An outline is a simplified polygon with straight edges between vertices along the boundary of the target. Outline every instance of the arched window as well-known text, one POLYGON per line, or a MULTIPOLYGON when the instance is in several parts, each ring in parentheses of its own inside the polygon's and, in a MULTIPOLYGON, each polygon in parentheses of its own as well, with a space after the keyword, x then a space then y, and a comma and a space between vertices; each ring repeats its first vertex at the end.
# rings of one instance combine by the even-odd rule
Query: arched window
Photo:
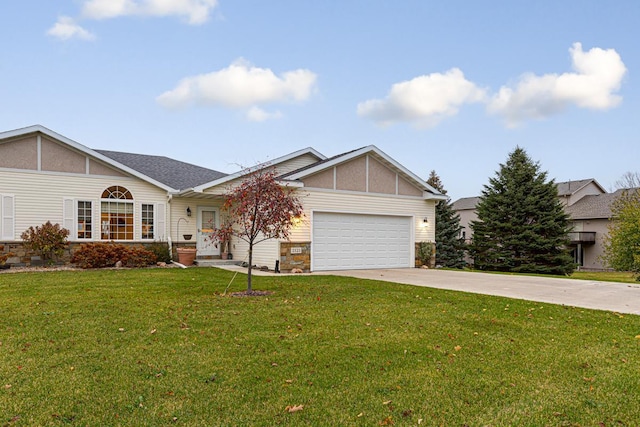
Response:
POLYGON ((111 186, 105 190, 102 194, 102 199, 115 199, 134 200, 129 190, 124 187, 118 186, 111 186))
POLYGON ((101 240, 133 240, 134 236, 134 212, 133 197, 127 188, 120 186, 111 186, 102 192, 101 209, 101 240))

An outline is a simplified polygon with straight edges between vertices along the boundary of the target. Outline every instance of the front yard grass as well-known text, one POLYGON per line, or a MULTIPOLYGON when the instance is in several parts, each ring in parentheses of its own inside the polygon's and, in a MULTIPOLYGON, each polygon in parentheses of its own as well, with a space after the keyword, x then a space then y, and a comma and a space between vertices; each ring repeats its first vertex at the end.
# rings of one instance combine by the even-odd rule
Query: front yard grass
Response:
MULTIPOLYGON (((0 274, 0 426, 65 425, 299 426, 376 425, 469 426, 633 426, 640 415, 640 317, 496 297, 331 276, 254 277, 254 289, 274 291, 268 297, 234 297, 221 295, 233 273, 212 268, 0 274)), ((246 287, 246 276, 238 275, 230 290, 239 291, 246 287)))
POLYGON ((633 273, 629 272, 605 271, 600 272, 584 271, 574 271, 570 277, 577 279, 584 280, 607 281, 612 282, 631 283, 640 284, 633 273))

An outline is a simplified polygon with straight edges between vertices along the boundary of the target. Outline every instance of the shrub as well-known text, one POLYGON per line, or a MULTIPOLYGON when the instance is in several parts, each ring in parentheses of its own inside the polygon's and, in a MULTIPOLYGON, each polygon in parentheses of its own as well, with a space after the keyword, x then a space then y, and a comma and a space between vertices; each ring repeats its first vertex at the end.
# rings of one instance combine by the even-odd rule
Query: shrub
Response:
POLYGON ((31 226, 20 235, 26 248, 40 255, 43 261, 49 261, 56 257, 60 257, 63 253, 68 243, 67 238, 69 234, 69 230, 61 228, 59 224, 52 224, 49 220, 45 224, 35 227, 31 226))
POLYGON ((156 257, 157 262, 163 262, 167 263, 171 262, 171 255, 169 249, 168 243, 158 242, 153 243, 145 245, 145 248, 153 253, 156 257))
POLYGON ((429 267, 432 255, 433 247, 432 243, 423 241, 418 243, 417 253, 417 257, 423 265, 429 267))
POLYGON ((11 257, 15 256, 16 255, 11 252, 7 252, 9 253, 1 254, 0 255, 0 265, 1 265, 5 264, 6 260, 11 257))
POLYGON ((71 262, 82 268, 95 268, 114 267, 119 260, 124 267, 145 267, 156 263, 156 255, 143 247, 135 247, 109 242, 111 243, 94 243, 82 244, 74 253, 72 257, 71 262))

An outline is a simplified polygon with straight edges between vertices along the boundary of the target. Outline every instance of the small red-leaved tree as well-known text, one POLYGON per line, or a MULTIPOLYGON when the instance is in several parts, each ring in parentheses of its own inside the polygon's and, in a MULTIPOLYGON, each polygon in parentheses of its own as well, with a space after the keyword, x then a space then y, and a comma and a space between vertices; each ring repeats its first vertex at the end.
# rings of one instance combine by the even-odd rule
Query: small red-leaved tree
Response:
POLYGON ((294 189, 281 184, 276 180, 277 174, 273 169, 262 167, 251 171, 240 185, 229 189, 224 196, 225 200, 222 208, 223 212, 228 220, 219 227, 214 229, 212 237, 220 241, 228 240, 228 236, 232 235, 248 243, 248 273, 247 292, 252 293, 252 283, 253 249, 254 245, 268 239, 284 239, 288 237, 294 218, 299 218, 303 212, 301 203, 294 193, 294 189))

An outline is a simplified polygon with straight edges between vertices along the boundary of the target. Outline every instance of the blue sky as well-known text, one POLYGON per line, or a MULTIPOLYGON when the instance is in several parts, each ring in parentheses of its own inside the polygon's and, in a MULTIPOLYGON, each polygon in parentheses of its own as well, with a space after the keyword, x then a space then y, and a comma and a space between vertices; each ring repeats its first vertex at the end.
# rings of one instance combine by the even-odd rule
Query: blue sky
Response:
POLYGON ((640 86, 635 74, 640 67, 640 2, 633 0, 604 1, 576 0, 524 2, 516 1, 406 1, 90 0, 20 0, 0 5, 0 132, 38 123, 92 148, 163 155, 228 173, 309 146, 329 156, 373 143, 422 178, 435 169, 453 199, 477 195, 515 146, 523 147, 557 182, 594 177, 608 190, 626 171, 639 171, 640 86))

